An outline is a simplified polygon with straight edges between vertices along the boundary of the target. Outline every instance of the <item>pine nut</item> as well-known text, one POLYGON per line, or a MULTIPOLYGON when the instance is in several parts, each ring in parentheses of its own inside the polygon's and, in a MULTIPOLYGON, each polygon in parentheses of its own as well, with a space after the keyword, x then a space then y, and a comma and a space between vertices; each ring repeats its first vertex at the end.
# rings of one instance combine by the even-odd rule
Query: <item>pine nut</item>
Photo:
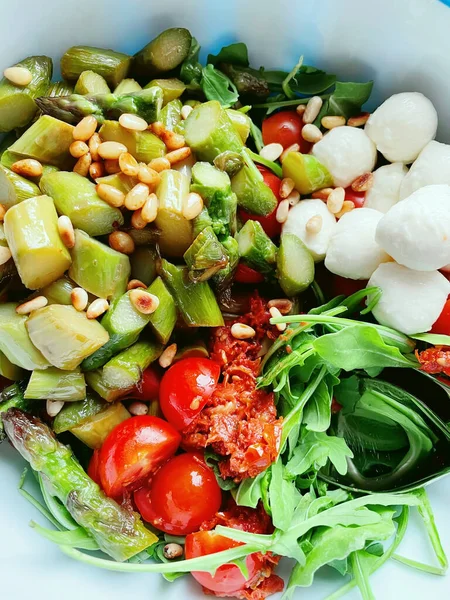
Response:
MULTIPOLYGON (((274 318, 281 317, 282 315, 280 311, 276 306, 272 306, 269 310, 271 317, 274 318)), ((287 328, 287 324, 285 323, 279 323, 275 325, 278 330, 278 331, 283 332, 287 328)))
POLYGON ((333 188, 324 188, 316 191, 311 194, 311 198, 316 199, 327 200, 333 190, 333 188))
POLYGON ((188 158, 191 154, 191 149, 188 147, 184 147, 179 149, 172 151, 166 154, 165 158, 169 161, 170 165, 176 164, 188 158))
POLYGON ((75 287, 71 292, 71 301, 74 308, 78 311, 83 311, 86 309, 88 302, 88 293, 84 289, 80 287, 75 287))
POLYGON ((163 123, 159 121, 155 121, 151 126, 152 131, 159 137, 163 135, 166 130, 164 123, 163 123))
POLYGON ((290 300, 286 299, 273 299, 268 302, 268 307, 269 309, 273 307, 277 308, 281 315, 286 315, 290 313, 293 307, 293 303, 290 300))
POLYGON ((126 175, 132 177, 137 177, 139 170, 139 164, 137 160, 128 152, 123 152, 119 157, 119 166, 121 171, 126 175))
POLYGON ((104 161, 104 168, 107 174, 115 174, 120 172, 121 170, 119 165, 119 161, 116 159, 108 159, 104 161))
POLYGON ((296 107, 296 111, 299 116, 303 117, 304 114, 306 109, 306 105, 304 104, 300 104, 296 107))
POLYGON ((321 119, 321 124, 325 129, 330 130, 337 127, 346 125, 346 120, 344 116, 326 116, 321 119))
POLYGON ((147 224, 147 220, 146 222, 142 217, 142 209, 137 209, 139 210, 134 211, 131 218, 131 224, 133 228, 137 230, 141 230, 145 228, 147 224))
POLYGON ((58 218, 58 228, 59 234, 64 244, 68 248, 73 248, 75 244, 75 238, 74 229, 71 221, 69 217, 65 215, 63 215, 58 218))
POLYGON ((72 143, 69 148, 69 151, 72 156, 76 158, 81 158, 79 157, 83 156, 89 152, 89 148, 87 144, 83 141, 77 140, 72 143))
POLYGON ((305 124, 302 129, 301 134, 303 139, 311 143, 316 143, 322 139, 323 135, 321 131, 318 127, 313 124, 305 124))
POLYGON ((282 145, 278 143, 270 143, 262 148, 259 153, 261 157, 266 159, 272 161, 278 160, 282 154, 284 150, 282 145))
POLYGON ((4 264, 10 260, 12 256, 10 249, 7 247, 0 246, 0 265, 4 264))
POLYGON ((129 295, 130 301, 136 309, 139 312, 143 314, 150 314, 154 313, 157 309, 159 305, 159 298, 156 296, 140 288, 131 290, 129 295))
POLYGON ((133 211, 142 208, 146 201, 149 195, 150 191, 148 186, 142 183, 138 183, 129 191, 125 197, 125 207, 129 210, 133 211))
POLYGON ((290 195, 294 188, 294 182, 291 178, 287 177, 281 181, 281 183, 279 193, 280 198, 285 199, 290 195))
POLYGON ((96 185, 96 191, 99 197, 106 202, 111 206, 118 208, 122 207, 124 205, 125 197, 124 193, 118 189, 110 185, 103 183, 101 183, 96 185))
POLYGON ((170 151, 179 149, 185 147, 186 143, 184 136, 181 135, 169 130, 165 130, 165 131, 162 135, 162 139, 166 145, 167 149, 170 151))
POLYGON ((88 144, 89 150, 91 154, 92 160, 96 162, 99 161, 100 156, 99 158, 98 149, 99 147, 102 142, 100 137, 98 133, 94 133, 90 138, 88 142, 88 144))
POLYGON ((305 226, 305 229, 308 234, 316 234, 320 232, 322 228, 323 222, 322 216, 320 215, 315 215, 308 220, 305 226))
POLYGON ((351 185, 352 190, 356 192, 365 192, 369 190, 373 185, 374 177, 373 173, 364 173, 353 181, 351 185))
POLYGON ((73 168, 73 172, 74 172, 84 177, 87 177, 92 161, 91 156, 89 153, 80 157, 73 168))
POLYGON ((97 120, 92 114, 83 118, 75 127, 73 131, 73 139, 82 141, 86 142, 89 141, 91 137, 95 134, 98 124, 97 120))
POLYGON ((297 190, 293 190, 288 196, 285 200, 286 200, 289 202, 289 206, 295 206, 300 200, 300 195, 298 191, 297 190))
POLYGON ((341 187, 337 187, 332 191, 328 197, 327 202, 327 207, 330 212, 334 214, 339 213, 342 209, 345 198, 345 190, 341 187))
POLYGON ((11 165, 11 170, 16 173, 23 176, 28 177, 37 177, 41 176, 43 172, 43 168, 41 163, 34 159, 24 159, 16 162, 11 165))
POLYGON ((118 142, 111 141, 107 141, 101 143, 98 149, 99 156, 104 159, 118 159, 121 154, 128 151, 125 145, 118 142))
POLYGON ((148 127, 147 122, 142 118, 136 115, 128 113, 125 113, 119 116, 119 124, 124 128, 131 131, 145 131, 148 127))
POLYGON ((306 106, 303 116, 303 122, 306 124, 312 124, 316 119, 322 107, 323 103, 322 99, 317 96, 313 96, 308 102, 306 106))
POLYGON ((24 315, 44 307, 48 304, 48 299, 44 296, 38 296, 16 307, 16 313, 24 315))
POLYGON ((131 403, 128 407, 128 411, 134 416, 140 416, 148 414, 149 409, 147 405, 142 402, 141 402, 136 401, 131 403))
POLYGON ((242 340, 253 338, 256 334, 256 330, 246 324, 240 323, 234 323, 231 328, 231 333, 234 338, 242 340))
POLYGON ((135 244, 131 236, 127 233, 123 231, 113 231, 109 236, 109 244, 111 248, 115 250, 124 254, 129 255, 133 253, 135 248, 135 244))
POLYGON ((165 558, 169 560, 170 560, 181 557, 183 554, 183 550, 182 546, 176 543, 170 543, 166 545, 165 545, 163 549, 163 553, 165 558))
POLYGON ((297 152, 301 149, 300 148, 299 144, 295 143, 285 149, 281 155, 280 160, 282 162, 283 162, 288 154, 292 152, 297 152))
POLYGON ((191 402, 189 406, 190 409, 193 410, 197 410, 200 406, 200 397, 196 396, 191 402))
POLYGON ((164 170, 170 169, 171 165, 170 161, 165 157, 161 157, 151 160, 148 164, 148 166, 154 170, 158 172, 162 172, 164 170))
POLYGON ((148 185, 154 188, 159 184, 161 178, 158 172, 152 169, 142 162, 139 166, 138 174, 137 176, 140 182, 148 185))
POLYGON ((167 347, 163 352, 159 358, 159 365, 163 368, 168 368, 172 363, 177 352, 177 344, 173 343, 167 347))
POLYGON ((181 110, 181 117, 183 120, 187 119, 187 118, 193 110, 193 107, 189 105, 184 105, 181 110))
POLYGON ((289 205, 289 200, 285 199, 280 202, 277 209, 276 214, 276 218, 277 222, 282 224, 286 222, 288 216, 290 204, 289 205))
POLYGON ((3 222, 6 214, 7 210, 3 204, 0 204, 0 222, 3 222))
POLYGON ((99 298, 92 302, 89 306, 87 310, 86 315, 88 319, 95 319, 106 312, 109 308, 109 304, 107 300, 99 298))
MULTIPOLYGON (((97 161, 96 162, 92 162, 89 168, 89 174, 92 179, 95 180, 105 175, 105 171, 103 162, 97 161)), ((91 157, 92 159, 92 154, 91 157)))
POLYGON ((129 291, 135 289, 142 288, 146 289, 147 286, 141 281, 137 279, 133 279, 128 282, 127 289, 129 291))
POLYGON ((3 74, 9 81, 15 85, 23 87, 31 83, 33 77, 31 71, 25 67, 15 66, 14 67, 10 67, 4 70, 3 74))
POLYGON ((355 207, 355 205, 353 201, 349 201, 345 200, 343 204, 341 211, 335 214, 335 218, 339 219, 345 214, 348 212, 352 211, 355 207))
POLYGON ((51 417, 56 417, 62 409, 64 405, 64 401, 60 401, 48 400, 46 402, 46 410, 47 414, 51 417))
POLYGON ((148 197, 144 205, 141 210, 141 216, 142 220, 146 223, 152 223, 156 219, 158 210, 158 199, 155 193, 151 193, 148 197))
POLYGON ((184 200, 183 205, 183 215, 186 220, 191 220, 195 218, 199 215, 203 208, 203 200, 201 196, 197 193, 191 191, 184 200))
POLYGON ((366 112, 364 112, 357 116, 349 118, 347 122, 347 125, 353 127, 357 127, 364 126, 368 120, 370 116, 370 113, 366 112))

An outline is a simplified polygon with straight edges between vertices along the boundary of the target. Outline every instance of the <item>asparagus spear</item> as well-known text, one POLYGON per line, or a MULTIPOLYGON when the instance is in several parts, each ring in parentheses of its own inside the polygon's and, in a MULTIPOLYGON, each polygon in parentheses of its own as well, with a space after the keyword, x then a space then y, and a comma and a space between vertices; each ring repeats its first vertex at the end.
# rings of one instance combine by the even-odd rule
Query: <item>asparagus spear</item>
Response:
POLYGON ((0 393, 0 442, 2 442, 6 437, 3 424, 2 417, 10 408, 17 408, 21 410, 27 411, 32 408, 32 402, 24 398, 25 382, 18 382, 20 383, 15 383, 3 389, 0 393))
POLYGON ((85 96, 78 93, 59 97, 43 97, 36 99, 36 103, 43 113, 57 118, 67 123, 76 124, 86 116, 93 115, 101 125, 106 119, 117 119, 121 114, 128 113, 138 115, 150 123, 158 120, 163 100, 163 94, 162 89, 156 86, 151 88, 135 92, 131 92, 119 95, 110 93, 102 94, 92 94, 85 96))
POLYGON ((233 177, 231 181, 233 191, 237 197, 238 205, 251 214, 265 216, 271 214, 277 207, 277 200, 273 192, 264 182, 261 175, 257 169, 253 164, 246 164, 233 177))
POLYGON ((285 233, 281 235, 280 246, 277 258, 277 276, 281 287, 287 296, 296 296, 310 286, 314 279, 315 269, 314 260, 311 254, 303 243, 296 235, 289 233, 285 233))
POLYGON ((212 278, 212 282, 216 289, 220 290, 228 287, 232 280, 236 268, 240 259, 238 242, 234 237, 229 236, 221 240, 222 247, 227 257, 228 261, 226 266, 218 271, 212 278))
POLYGON ((26 199, 40 195, 39 187, 29 180, 15 173, 2 165, 0 165, 0 202, 6 209, 26 199))
POLYGON ((182 256, 192 242, 192 223, 183 216, 183 208, 184 202, 189 192, 189 178, 180 172, 173 170, 166 170, 161 173, 161 179, 156 192, 159 202, 159 206, 155 224, 160 231, 159 244, 162 252, 170 256, 182 256))
POLYGON ((74 87, 70 82, 64 81, 51 82, 45 94, 48 97, 53 97, 66 96, 74 93, 74 87))
POLYGON ((142 90, 142 86, 135 80, 131 78, 123 79, 114 90, 113 94, 118 95, 127 94, 140 91, 142 90))
POLYGON ((158 255, 155 248, 148 246, 142 246, 136 248, 132 255, 130 256, 131 270, 131 278, 141 281, 148 286, 153 282, 156 277, 157 271, 157 265, 158 255))
POLYGON ((302 154, 299 152, 289 152, 282 164, 283 177, 289 177, 293 179, 297 191, 304 195, 309 194, 317 190, 328 187, 333 186, 333 179, 327 168, 319 162, 315 156, 306 154, 302 154))
POLYGON ((159 116, 159 120, 163 123, 166 129, 173 131, 180 125, 181 121, 181 114, 182 104, 180 100, 176 99, 167 103, 161 111, 159 116))
POLYGON ((13 303, 0 304, 0 351, 3 352, 10 362, 26 370, 45 369, 50 366, 48 362, 37 348, 32 343, 26 329, 27 316, 17 314, 16 309, 17 305, 13 303))
POLYGON ((207 227, 212 227, 213 223, 212 219, 206 206, 204 206, 202 210, 198 216, 193 220, 193 233, 194 239, 202 231, 207 227))
POLYGON ((121 388, 113 388, 106 385, 103 375, 103 369, 98 369, 96 370, 88 372, 85 374, 87 385, 102 398, 108 402, 114 402, 121 398, 124 398, 130 390, 121 388))
POLYGON ((148 78, 166 72, 170 72, 181 64, 187 56, 190 50, 192 37, 189 31, 183 28, 171 28, 164 31, 137 53, 135 54, 132 69, 132 74, 138 78, 148 78))
POLYGON ((237 110, 231 109, 225 109, 235 129, 239 135, 243 143, 245 144, 247 140, 250 133, 251 123, 251 119, 245 114, 237 110))
POLYGON ((145 527, 136 514, 120 506, 114 501, 106 497, 96 484, 86 474, 70 450, 56 439, 49 428, 39 420, 17 409, 11 408, 3 416, 4 428, 11 442, 19 452, 30 464, 32 468, 42 474, 50 484, 54 493, 65 506, 75 521, 89 532, 102 550, 117 561, 124 561, 137 554, 156 542, 158 538, 145 527))
POLYGON ((111 91, 108 85, 103 77, 94 71, 88 70, 81 73, 75 85, 74 92, 76 94, 84 95, 109 94, 111 91))
POLYGON ((18 381, 24 378, 25 372, 19 367, 11 362, 3 352, 0 352, 0 375, 12 381, 18 381))
POLYGON ((186 88, 185 84, 177 78, 169 78, 167 79, 155 79, 151 81, 146 85, 144 89, 147 89, 154 86, 157 86, 162 89, 163 93, 163 103, 164 107, 167 103, 179 98, 184 92, 186 88))
POLYGON ((74 402, 66 403, 60 412, 56 416, 53 422, 52 427, 55 433, 59 434, 70 430, 74 427, 81 425, 89 419, 107 408, 108 404, 94 393, 88 390, 85 398, 80 401, 74 402))
POLYGON ((261 225, 258 221, 248 220, 239 232, 237 237, 240 255, 247 264, 261 273, 270 275, 274 272, 277 256, 277 248, 265 232, 261 225))
POLYGON ((121 172, 120 172, 102 177, 96 179, 96 183, 99 184, 103 183, 114 187, 124 193, 125 195, 136 185, 137 181, 135 177, 128 176, 121 172))
POLYGON ((26 388, 24 397, 27 399, 58 400, 66 402, 72 402, 84 399, 86 396, 86 388, 84 376, 81 372, 79 368, 72 371, 62 371, 59 369, 52 367, 45 370, 34 370, 26 388))
POLYGON ((99 413, 90 417, 83 423, 77 426, 71 428, 70 432, 74 435, 90 448, 96 449, 101 447, 111 431, 118 425, 125 420, 131 417, 131 415, 121 402, 115 402, 99 413))
POLYGON ((269 96, 270 92, 269 86, 266 80, 261 75, 260 71, 253 69, 225 63, 221 63, 219 66, 220 70, 228 76, 237 88, 240 96, 262 101, 269 96))
POLYGON ((103 141, 113 141, 121 143, 125 145, 130 153, 140 162, 149 163, 152 159, 164 156, 166 149, 165 144, 155 135, 149 131, 130 131, 123 128, 117 121, 107 120, 102 126, 99 133, 103 141))
POLYGON ((205 281, 209 279, 218 271, 227 265, 228 259, 216 235, 211 227, 205 227, 197 236, 184 255, 184 259, 189 269, 189 276, 193 282, 205 281))
POLYGON ((131 390, 141 379, 144 370, 161 355, 163 348, 161 344, 145 340, 137 342, 114 357, 103 367, 103 378, 106 386, 114 389, 131 390))
POLYGON ((46 93, 51 79, 53 66, 51 58, 44 56, 33 56, 26 58, 15 66, 27 68, 32 73, 32 80, 28 85, 23 87, 14 85, 5 76, 0 82, 0 133, 12 131, 13 129, 23 127, 29 124, 37 110, 34 99, 46 93))
POLYGON ((41 289, 39 292, 47 298, 49 304, 57 304, 70 305, 72 304, 71 295, 72 290, 76 287, 76 284, 66 276, 64 276, 41 289))
POLYGON ((109 85, 116 87, 127 75, 131 61, 131 57, 125 54, 110 50, 87 46, 74 46, 67 50, 61 59, 61 73, 64 79, 71 81, 76 81, 83 71, 91 70, 100 75, 106 80, 109 85))
POLYGON ((161 277, 157 277, 153 282, 148 289, 149 292, 158 297, 160 302, 158 307, 155 312, 149 315, 149 325, 158 340, 163 344, 167 344, 175 327, 177 319, 177 312, 175 302, 171 294, 168 290, 161 277))

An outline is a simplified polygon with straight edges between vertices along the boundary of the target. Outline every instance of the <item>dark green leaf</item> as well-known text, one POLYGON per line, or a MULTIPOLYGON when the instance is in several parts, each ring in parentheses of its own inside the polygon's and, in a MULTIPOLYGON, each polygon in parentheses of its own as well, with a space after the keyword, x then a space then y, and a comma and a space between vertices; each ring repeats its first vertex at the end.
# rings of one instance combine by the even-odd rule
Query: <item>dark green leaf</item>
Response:
POLYGON ((291 88, 290 84, 291 80, 295 80, 295 78, 299 71, 303 63, 303 56, 301 56, 298 62, 288 74, 285 78, 282 83, 282 90, 286 97, 291 99, 295 98, 295 92, 291 88))
POLYGON ((425 333, 410 335, 411 338, 433 345, 441 345, 450 346, 450 336, 441 334, 425 333))
POLYGON ((181 66, 180 73, 180 78, 185 84, 190 84, 194 81, 200 82, 202 75, 202 66, 199 61, 199 56, 200 46, 198 42, 194 36, 191 42, 190 50, 188 55, 184 61, 181 66))
POLYGON ((261 483, 265 473, 261 472, 256 478, 248 478, 243 480, 234 494, 235 501, 240 506, 246 506, 251 508, 255 508, 262 497, 261 483))
POLYGON ((316 391, 305 407, 303 417, 303 422, 309 431, 324 432, 329 428, 331 419, 331 408, 332 396, 325 381, 321 381, 316 391))
POLYGON ((213 65, 209 64, 202 71, 201 86, 208 100, 216 100, 220 102, 222 106, 227 107, 231 106, 237 102, 239 96, 236 87, 228 77, 220 71, 216 70, 213 65))
POLYGON ((272 465, 271 470, 272 475, 269 487, 269 499, 272 515, 272 519, 274 526, 283 531, 287 530, 290 525, 296 508, 299 502, 300 496, 299 492, 297 491, 293 482, 285 480, 283 474, 283 465, 280 457, 277 462, 272 465))
MULTIPOLYGON (((336 82, 336 76, 315 68, 304 65, 302 65, 299 71, 291 81, 290 86, 293 92, 306 95, 311 95, 318 94, 327 90, 336 82)), ((263 71, 262 75, 269 85, 272 92, 281 91, 283 82, 290 73, 283 71, 263 71)))
POLYGON ((322 432, 308 431, 301 439, 292 457, 286 465, 287 472, 292 476, 301 475, 307 472, 312 468, 318 470, 326 464, 329 459, 337 471, 343 475, 347 474, 347 457, 352 458, 353 454, 343 438, 328 435, 322 432))
POLYGON ((209 54, 206 62, 215 66, 221 63, 231 63, 229 64, 245 67, 249 67, 248 50, 246 44, 241 42, 228 45, 222 48, 218 54, 216 55, 209 54))
POLYGON ((226 479, 222 478, 218 464, 222 459, 222 458, 211 450, 206 448, 204 455, 205 461, 208 466, 213 469, 217 482, 222 490, 229 491, 236 488, 239 485, 231 479, 226 479))
POLYGON ((371 94, 373 86, 373 80, 366 83, 342 82, 336 82, 336 86, 334 91, 330 97, 325 101, 319 114, 316 120, 316 124, 320 125, 321 119, 325 116, 343 116, 348 119, 353 116, 360 114, 362 107, 369 98, 371 94))

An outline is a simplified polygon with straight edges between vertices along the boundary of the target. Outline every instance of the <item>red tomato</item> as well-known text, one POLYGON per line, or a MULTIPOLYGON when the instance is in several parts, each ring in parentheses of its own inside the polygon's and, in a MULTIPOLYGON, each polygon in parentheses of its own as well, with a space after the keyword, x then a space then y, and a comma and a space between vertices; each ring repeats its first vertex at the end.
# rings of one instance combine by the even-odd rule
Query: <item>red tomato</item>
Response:
MULTIPOLYGON (((277 207, 274 211, 265 217, 251 214, 241 209, 239 211, 239 216, 244 223, 249 220, 254 220, 259 222, 268 236, 272 238, 280 235, 282 226, 276 219, 277 207)), ((263 177, 264 183, 271 189, 277 199, 278 203, 279 203, 281 199, 279 195, 281 180, 271 171, 265 167, 258 165, 257 166, 263 177)))
POLYGON ((179 433, 168 423, 160 418, 148 415, 132 417, 124 421, 115 427, 107 437, 100 451, 98 470, 103 489, 108 496, 115 498, 121 496, 127 487, 138 482, 153 472, 176 452, 181 440, 179 433))
MULTIPOLYGON (((248 571, 248 578, 244 577, 239 568, 235 565, 230 564, 224 565, 218 568, 214 576, 204 572, 192 572, 193 577, 204 587, 220 595, 228 595, 243 589, 248 581, 252 580, 261 568, 261 560, 257 554, 250 554, 246 559, 246 564, 248 571)), ((187 536, 185 542, 185 555, 186 559, 212 554, 240 546, 240 543, 214 533, 213 531, 200 531, 187 536)))
POLYGON ((161 375, 158 369, 154 366, 151 366, 144 371, 140 382, 129 396, 138 399, 142 401, 147 402, 154 400, 158 400, 159 396, 159 391, 161 379, 161 375))
POLYGON ((257 284, 263 282, 264 278, 262 274, 248 266, 242 263, 239 263, 235 272, 234 276, 234 280, 237 282, 247 284, 257 284))
POLYGON ((300 152, 305 154, 309 152, 311 148, 311 144, 302 138, 301 132, 304 125, 301 117, 295 111, 292 110, 288 111, 281 111, 272 115, 263 121, 262 126, 262 131, 263 141, 265 145, 272 143, 280 143, 285 149, 290 146, 296 143, 300 145, 300 152))
POLYGON ((432 333, 439 334, 450 335, 450 299, 446 301, 446 302, 442 311, 440 315, 436 321, 433 325, 431 331, 432 333))
POLYGON ((186 535, 198 530, 203 522, 211 520, 220 508, 222 497, 221 491, 213 472, 206 464, 202 455, 198 453, 186 453, 174 457, 161 467, 153 477, 149 485, 135 492, 134 497, 137 508, 144 520, 150 523, 159 530, 172 535, 186 535))
POLYGON ((206 358, 187 358, 181 360, 170 367, 163 376, 160 389, 160 407, 165 417, 176 429, 181 430, 189 425, 203 408, 216 388, 220 373, 220 366, 215 362, 206 358))
POLYGON ((332 292, 333 296, 344 295, 349 296, 360 290, 364 289, 367 285, 367 281, 363 280, 354 280, 346 278, 336 275, 332 275, 332 292))
POLYGON ((92 480, 100 486, 101 484, 99 473, 99 461, 100 451, 99 449, 95 449, 89 463, 87 473, 92 480))
POLYGON ((349 187, 345 189, 345 200, 354 202, 356 208, 360 208, 363 207, 365 199, 365 192, 357 192, 353 191, 351 187, 349 187))

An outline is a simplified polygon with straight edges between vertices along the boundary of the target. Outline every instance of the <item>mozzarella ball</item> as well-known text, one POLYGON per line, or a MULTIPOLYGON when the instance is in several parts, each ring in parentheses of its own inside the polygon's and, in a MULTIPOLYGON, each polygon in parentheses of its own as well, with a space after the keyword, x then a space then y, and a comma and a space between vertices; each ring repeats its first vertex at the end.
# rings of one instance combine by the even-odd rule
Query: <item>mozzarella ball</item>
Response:
POLYGON ((438 141, 430 141, 425 147, 412 165, 409 172, 401 183, 400 194, 400 199, 404 199, 417 190, 425 186, 435 184, 446 184, 450 185, 450 145, 437 142, 438 141))
POLYGON ((358 177, 363 174, 372 171, 375 165, 377 156, 376 147, 362 129, 346 126, 341 126, 333 129, 313 146, 312 153, 328 170, 332 176, 335 186, 347 187, 358 177))
POLYGON ((328 209, 325 203, 320 200, 309 199, 301 201, 290 210, 286 221, 283 226, 283 233, 291 233, 300 238, 310 252, 316 262, 323 260, 326 255, 331 236, 335 230, 336 224, 336 218, 328 209), (308 233, 306 229, 306 225, 310 219, 315 216, 320 216, 322 220, 321 230, 316 233, 308 233))
MULTIPOLYGON (((367 287, 376 286, 380 288, 382 292, 380 299, 372 311, 374 316, 379 323, 396 329, 406 334, 413 334, 429 331, 441 313, 450 292, 450 282, 441 274, 437 271, 425 272, 412 270, 391 262, 380 265, 369 280, 367 287)), ((366 302, 368 303, 372 300, 370 294, 366 302)))
POLYGON ((385 213, 395 204, 400 200, 400 191, 401 185, 408 171, 403 163, 394 163, 378 168, 373 174, 374 178, 372 187, 366 192, 364 203, 364 207, 371 208, 381 212, 385 213))
POLYGON ((393 206, 380 221, 377 228, 376 239, 380 246, 400 264, 421 271, 433 271, 447 265, 450 261, 450 185, 431 185, 418 190, 406 199, 393 206))
POLYGON ((404 92, 392 96, 377 108, 367 121, 365 128, 366 133, 373 141, 378 149, 389 162, 397 162, 410 163, 414 161, 425 146, 429 142, 435 137, 438 123, 437 113, 431 101, 421 93, 415 92, 404 92))
POLYGON ((354 280, 367 280, 381 263, 389 261, 390 257, 384 251, 375 240, 376 227, 384 214, 371 208, 360 208, 347 213, 338 221, 330 241, 325 261, 325 265, 328 270, 337 275, 354 280))

